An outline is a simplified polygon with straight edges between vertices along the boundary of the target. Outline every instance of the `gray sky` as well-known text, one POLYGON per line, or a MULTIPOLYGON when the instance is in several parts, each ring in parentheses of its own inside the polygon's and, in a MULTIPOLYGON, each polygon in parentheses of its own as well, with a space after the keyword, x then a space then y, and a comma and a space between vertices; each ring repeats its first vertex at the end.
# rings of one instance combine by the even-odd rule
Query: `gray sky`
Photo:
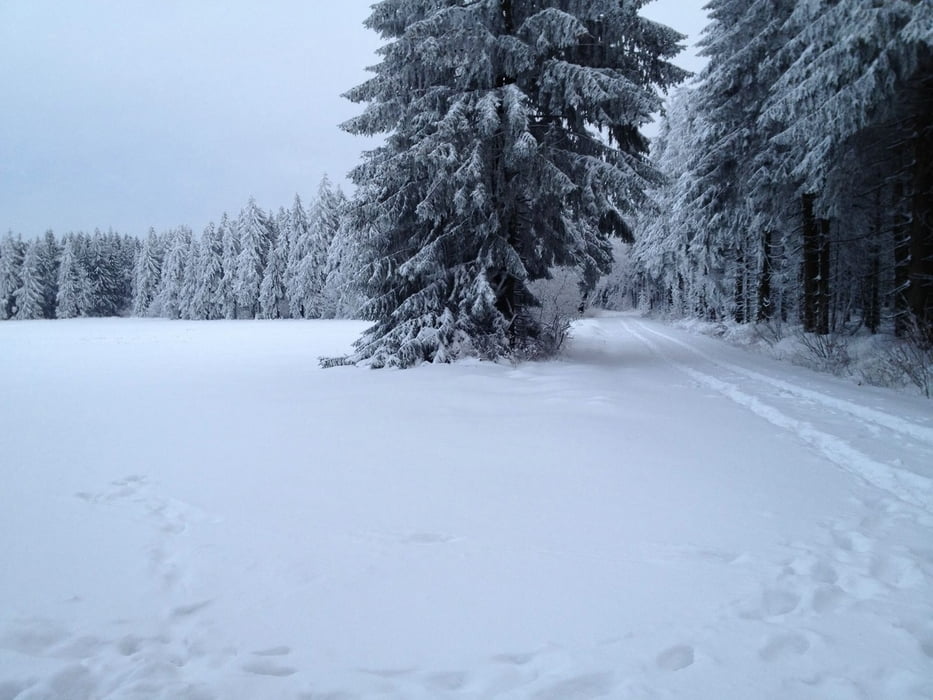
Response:
MULTIPOLYGON (((288 205, 296 192, 307 199, 324 173, 339 183, 369 144, 336 128, 361 109, 338 95, 367 78, 364 68, 376 62, 377 36, 361 27, 373 0, 269 0, 263 3, 221 0, 0 0, 0 224, 0 228, 34 237, 50 227, 58 233, 98 228, 139 235, 152 226, 160 230, 186 223, 197 231, 225 211, 236 213, 252 194, 265 209, 288 205)), ((690 35, 691 43, 705 24, 701 0, 659 0, 646 6, 644 14, 690 35)), ((701 63, 686 53, 677 63, 694 71, 701 63)))

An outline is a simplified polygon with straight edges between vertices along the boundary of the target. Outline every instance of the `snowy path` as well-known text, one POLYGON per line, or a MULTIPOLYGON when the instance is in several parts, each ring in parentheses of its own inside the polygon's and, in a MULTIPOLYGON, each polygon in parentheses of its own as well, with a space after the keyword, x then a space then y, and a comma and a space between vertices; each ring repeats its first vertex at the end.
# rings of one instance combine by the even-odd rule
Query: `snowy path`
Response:
POLYGON ((849 384, 762 358, 628 314, 580 320, 564 360, 512 367, 474 362, 406 371, 318 370, 313 358, 342 351, 362 327, 354 323, 194 323, 124 320, 0 324, 0 470, 0 700, 331 698, 933 698, 933 405, 927 401, 849 384))

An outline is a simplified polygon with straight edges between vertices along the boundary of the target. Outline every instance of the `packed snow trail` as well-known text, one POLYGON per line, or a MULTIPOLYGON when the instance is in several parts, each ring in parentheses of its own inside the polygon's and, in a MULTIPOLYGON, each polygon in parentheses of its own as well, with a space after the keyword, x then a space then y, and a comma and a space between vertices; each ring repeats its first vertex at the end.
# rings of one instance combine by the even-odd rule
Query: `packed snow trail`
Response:
POLYGON ((797 399, 801 397, 824 407, 838 408, 871 428, 885 428, 893 432, 921 438, 921 452, 933 458, 933 431, 904 419, 866 408, 765 375, 712 359, 707 355, 672 337, 649 328, 643 323, 627 322, 627 330, 651 350, 669 359, 671 354, 649 338, 647 334, 671 346, 686 349, 720 375, 732 375, 731 382, 705 372, 686 362, 672 359, 670 363, 698 382, 722 394, 776 426, 793 432, 802 440, 819 450, 827 459, 904 501, 930 513, 933 508, 933 479, 899 467, 879 462, 853 447, 846 439, 815 428, 812 421, 822 418, 814 414, 810 420, 799 420, 772 404, 781 397, 770 388, 792 397, 795 414, 805 412, 797 399), (757 383, 756 393, 748 393, 757 383))
POLYGON ((399 371, 316 368, 315 357, 343 353, 364 326, 345 322, 196 323, 117 319, 0 324, 0 465, 4 478, 0 509, 0 700, 320 698, 896 698, 933 698, 933 403, 847 384, 630 315, 608 314, 578 322, 563 360, 515 366, 474 362, 399 371))

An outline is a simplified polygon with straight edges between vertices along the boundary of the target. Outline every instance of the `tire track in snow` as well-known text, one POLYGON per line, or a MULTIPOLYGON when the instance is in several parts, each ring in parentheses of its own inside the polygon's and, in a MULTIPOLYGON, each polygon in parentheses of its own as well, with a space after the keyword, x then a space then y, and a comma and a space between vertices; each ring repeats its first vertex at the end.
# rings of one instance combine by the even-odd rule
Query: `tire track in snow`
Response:
POLYGON ((819 392, 730 363, 721 361, 694 347, 678 339, 648 327, 644 324, 638 323, 639 329, 685 349, 714 365, 769 385, 794 396, 814 401, 827 407, 842 411, 865 422, 873 424, 912 438, 933 447, 933 429, 893 415, 819 392))
MULTIPOLYGON (((906 470, 900 470, 875 460, 856 449, 843 439, 820 430, 809 423, 792 417, 754 396, 743 391, 736 385, 700 371, 676 360, 666 353, 654 342, 639 332, 627 320, 622 322, 627 331, 652 351, 702 385, 714 390, 776 426, 792 432, 837 466, 906 503, 922 510, 928 514, 933 514, 933 480, 906 470)), ((719 362, 708 360, 718 367, 725 367, 719 362)))

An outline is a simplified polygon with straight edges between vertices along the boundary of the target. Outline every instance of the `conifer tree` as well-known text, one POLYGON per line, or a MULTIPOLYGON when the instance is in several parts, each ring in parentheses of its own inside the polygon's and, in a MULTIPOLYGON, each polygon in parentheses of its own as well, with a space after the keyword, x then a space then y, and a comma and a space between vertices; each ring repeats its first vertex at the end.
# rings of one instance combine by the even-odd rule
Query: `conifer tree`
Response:
POLYGON ((156 294, 154 306, 158 315, 166 318, 177 319, 181 318, 185 309, 185 300, 183 293, 187 266, 191 255, 192 241, 192 233, 188 227, 183 226, 174 230, 170 235, 168 241, 168 246, 163 265, 159 288, 156 294))
POLYGON ((520 352, 542 332, 528 312, 536 301, 526 285, 556 266, 577 266, 585 285, 591 287, 611 263, 610 234, 629 236, 632 216, 647 203, 644 190, 658 178, 645 157, 648 144, 638 130, 661 105, 657 91, 679 82, 686 74, 666 61, 679 51, 680 34, 637 15, 642 2, 592 0, 587 3, 519 0, 432 1, 384 0, 376 4, 366 24, 388 41, 372 79, 347 93, 352 101, 369 103, 363 114, 343 126, 354 134, 389 133, 387 144, 368 153, 350 176, 359 187, 355 211, 366 263, 367 317, 375 322, 346 361, 367 361, 374 367, 449 360, 468 353, 493 358, 520 352))
POLYGON ((69 234, 64 239, 58 279, 58 289, 56 297, 56 314, 58 318, 66 319, 81 316, 85 314, 89 301, 87 285, 87 275, 82 261, 84 245, 83 238, 80 234, 69 234))
POLYGON ((268 257, 259 291, 259 317, 266 319, 276 319, 288 316, 285 281, 288 252, 288 240, 287 233, 271 223, 270 216, 270 224, 275 234, 269 248, 268 257))
POLYGON ((56 317, 56 298, 58 287, 58 276, 61 254, 61 247, 57 241, 53 232, 50 230, 45 233, 38 246, 38 268, 42 283, 44 296, 42 301, 43 317, 51 319, 56 317))
POLYGON ((15 291, 21 287, 21 271, 24 252, 24 245, 19 237, 14 238, 12 233, 8 232, 0 241, 0 320, 12 318, 16 313, 15 291))
POLYGON ((310 253, 312 242, 308 216, 299 196, 296 194, 292 207, 282 219, 290 241, 285 277, 286 295, 288 299, 290 315, 294 318, 310 318, 306 311, 306 291, 309 286, 309 282, 306 278, 303 262, 310 253))
POLYGON ((222 250, 222 275, 218 294, 221 306, 222 318, 232 320, 238 318, 238 307, 235 283, 237 267, 237 261, 240 251, 240 242, 237 228, 225 212, 222 216, 218 229, 221 240, 222 250))
POLYGON ((137 316, 147 316, 159 287, 161 276, 163 249, 163 243, 152 227, 140 248, 135 262, 133 274, 133 292, 132 313, 137 316))
POLYGON ((222 297, 221 298, 223 275, 223 246, 222 231, 216 227, 213 223, 209 223, 202 234, 199 244, 197 259, 196 283, 193 297, 191 301, 191 316, 196 319, 211 320, 223 318, 222 297))
POLYGON ((239 254, 236 259, 236 267, 233 289, 241 315, 247 318, 255 318, 259 310, 259 291, 272 243, 273 233, 268 215, 258 207, 253 197, 242 211, 237 221, 236 226, 240 248, 239 254))
POLYGON ((39 241, 32 241, 26 247, 20 274, 20 287, 14 292, 16 311, 14 317, 19 320, 39 319, 44 317, 43 306, 46 292, 40 262, 39 241))

